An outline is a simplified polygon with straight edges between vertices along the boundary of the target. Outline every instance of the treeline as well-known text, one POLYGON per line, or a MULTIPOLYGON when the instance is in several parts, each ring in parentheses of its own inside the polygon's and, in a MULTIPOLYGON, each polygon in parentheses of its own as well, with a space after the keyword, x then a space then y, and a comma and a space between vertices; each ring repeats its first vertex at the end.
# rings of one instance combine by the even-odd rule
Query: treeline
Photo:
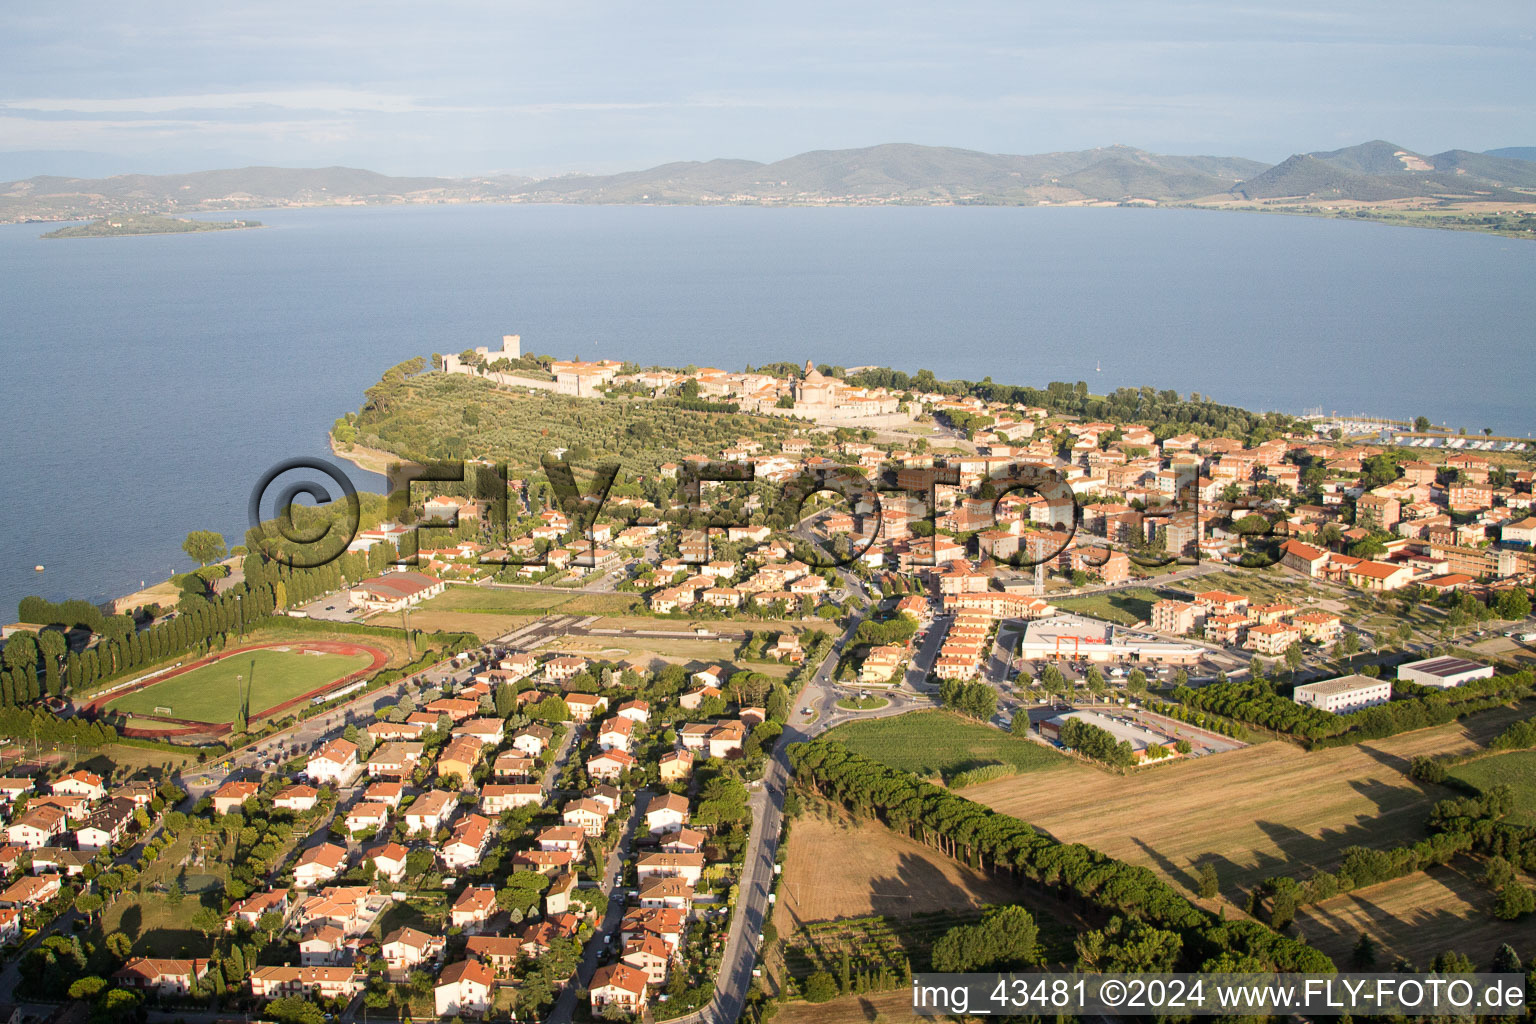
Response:
POLYGON ((869 368, 845 377, 848 383, 868 387, 886 387, 896 391, 918 391, 976 397, 986 401, 1041 407, 1050 411, 1119 423, 1145 423, 1161 438, 1187 432, 1208 436, 1222 435, 1248 438, 1278 436, 1294 427, 1295 418, 1283 413, 1258 413, 1214 402, 1195 392, 1183 398, 1176 391, 1124 387, 1102 397, 1089 394, 1087 382, 1052 382, 1045 388, 963 380, 941 381, 928 369, 911 374, 887 368, 869 368))
POLYGON ((1075 718, 1069 718, 1061 727, 1059 738, 1064 746, 1090 758, 1118 768, 1134 767, 1136 761, 1134 749, 1128 741, 1116 741, 1112 733, 1094 724, 1075 718))
POLYGON ((989 684, 980 681, 964 682, 945 678, 940 684, 940 698, 942 706, 983 722, 989 722, 997 711, 997 693, 989 684))
POLYGON ((46 710, 21 707, 7 707, 0 710, 0 734, 15 739, 53 745, 74 744, 89 750, 114 741, 118 738, 115 729, 110 725, 79 718, 64 719, 46 710))
POLYGON ((1344 719, 1340 716, 1306 705, 1276 694, 1267 684, 1250 681, 1234 682, 1213 683, 1196 689, 1186 686, 1177 687, 1171 692, 1175 700, 1188 707, 1221 715, 1249 724, 1303 738, 1319 738, 1340 727, 1344 719))
MULTIPOLYGON (((1174 970, 1213 969, 1238 962, 1253 970, 1333 972, 1334 964, 1321 952, 1253 921, 1224 921, 1198 907, 1147 868, 1129 865, 1081 844, 1065 844, 1008 815, 1004 815, 905 773, 853 753, 839 743, 818 739, 791 748, 790 759, 799 785, 860 815, 877 817, 887 826, 980 869, 1001 872, 1101 915, 1131 921, 1130 931, 1153 928, 1172 945, 1174 970)), ((1123 959, 1117 953, 1105 962, 1116 966, 1136 957, 1127 942, 1123 959)), ((1107 932, 1119 926, 1114 923, 1094 940, 1113 944, 1107 932)))
POLYGON ((918 624, 914 617, 904 612, 886 620, 879 621, 869 618, 863 620, 856 631, 853 640, 854 644, 865 644, 876 646, 906 643, 917 632, 918 624))
POLYGON ((1255 890, 1250 912, 1260 912, 1273 928, 1284 928, 1290 923, 1299 907, 1326 900, 1334 896, 1418 872, 1432 866, 1445 864, 1458 855, 1473 849, 1474 837, 1467 833, 1441 833, 1412 844, 1383 850, 1354 846, 1345 849, 1339 869, 1335 872, 1319 871, 1300 882, 1288 876, 1276 876, 1265 879, 1255 890))
MULTIPOLYGON (((1460 854, 1475 853, 1529 870, 1536 868, 1536 828, 1502 821, 1517 806, 1513 789, 1505 783, 1477 796, 1445 799, 1434 804, 1427 822, 1429 838, 1389 849, 1347 848, 1337 872, 1318 871, 1300 881, 1285 875, 1267 878, 1254 890, 1249 909, 1279 929, 1290 923, 1299 907, 1447 863, 1460 854)), ((1501 893, 1495 915, 1508 919, 1536 910, 1536 896, 1518 882, 1511 871, 1490 885, 1501 893)))
POLYGON ((1245 740, 1248 734, 1239 723, 1218 716, 1213 713, 1191 708, 1181 704, 1175 704, 1158 700, 1146 701, 1148 710, 1160 715, 1177 720, 1196 727, 1240 740, 1245 740))
POLYGON ((1529 669, 1472 681, 1448 690, 1394 681, 1392 702, 1341 715, 1303 705, 1273 692, 1265 683, 1251 681, 1216 683, 1196 689, 1185 686, 1174 689, 1173 697, 1187 706, 1216 713, 1300 739, 1312 748, 1344 745, 1442 724, 1532 695, 1536 678, 1529 669))
POLYGON ((953 927, 934 943, 931 954, 933 971, 951 973, 1006 970, 1038 964, 1039 959, 1037 940, 1038 930, 1033 918, 1023 906, 1006 906, 988 912, 979 923, 953 927))

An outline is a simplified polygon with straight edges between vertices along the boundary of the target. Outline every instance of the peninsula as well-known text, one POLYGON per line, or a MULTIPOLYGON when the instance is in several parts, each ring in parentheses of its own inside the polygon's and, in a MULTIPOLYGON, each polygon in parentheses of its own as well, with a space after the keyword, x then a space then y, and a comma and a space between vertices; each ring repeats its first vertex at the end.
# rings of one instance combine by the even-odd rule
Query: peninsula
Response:
POLYGON ((140 235, 190 233, 262 227, 259 221, 240 219, 229 221, 205 221, 177 218, 151 213, 108 214, 88 224, 64 227, 40 236, 47 239, 62 238, 108 237, 140 235))

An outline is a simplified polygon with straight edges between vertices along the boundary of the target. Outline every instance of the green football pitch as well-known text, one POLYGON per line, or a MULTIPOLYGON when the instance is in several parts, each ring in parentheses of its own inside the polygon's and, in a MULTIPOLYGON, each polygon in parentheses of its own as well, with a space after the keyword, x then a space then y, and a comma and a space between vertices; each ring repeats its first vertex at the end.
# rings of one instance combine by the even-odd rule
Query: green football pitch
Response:
POLYGON ((249 690, 248 706, 252 718, 277 705, 370 666, 373 659, 367 654, 347 655, 266 648, 242 652, 151 685, 107 703, 110 710, 132 714, 158 715, 211 724, 226 724, 234 721, 241 687, 249 690))

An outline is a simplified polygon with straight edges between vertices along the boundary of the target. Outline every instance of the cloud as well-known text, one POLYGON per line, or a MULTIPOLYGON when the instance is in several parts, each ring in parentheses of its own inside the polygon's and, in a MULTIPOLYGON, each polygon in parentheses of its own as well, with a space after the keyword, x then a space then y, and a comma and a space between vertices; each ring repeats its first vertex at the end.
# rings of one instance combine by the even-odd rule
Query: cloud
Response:
POLYGON ((96 97, 43 97, 0 102, 0 108, 13 112, 96 114, 166 114, 180 111, 247 110, 259 108, 277 108, 295 111, 403 113, 467 111, 473 108, 428 103, 413 97, 339 88, 316 88, 108 98, 96 97))

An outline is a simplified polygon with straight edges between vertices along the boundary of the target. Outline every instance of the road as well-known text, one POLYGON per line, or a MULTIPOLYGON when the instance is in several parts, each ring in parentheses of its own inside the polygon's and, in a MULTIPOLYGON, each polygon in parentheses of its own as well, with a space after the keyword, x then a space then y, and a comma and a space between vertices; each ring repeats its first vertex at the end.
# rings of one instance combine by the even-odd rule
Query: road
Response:
POLYGON ((874 712, 849 712, 836 708, 838 692, 832 680, 842 650, 865 617, 858 614, 802 691, 751 800, 753 823, 747 846, 737 902, 731 921, 712 1002, 693 1014, 677 1019, 676 1024, 730 1024, 738 1019, 744 1007, 758 953, 758 938, 766 922, 782 824, 784 803, 790 780, 788 753, 790 748, 853 718, 885 717, 932 704, 931 698, 893 691, 891 705, 874 712))
POLYGON ((570 1024, 577 1005, 576 994, 578 989, 588 986, 605 952, 616 949, 616 938, 625 910, 623 859, 633 844, 633 837, 642 813, 650 797, 649 790, 640 790, 635 793, 631 812, 619 841, 605 860, 601 882, 607 889, 609 900, 603 919, 585 947, 576 975, 576 982, 565 986, 546 1020, 546 1024, 570 1024))

